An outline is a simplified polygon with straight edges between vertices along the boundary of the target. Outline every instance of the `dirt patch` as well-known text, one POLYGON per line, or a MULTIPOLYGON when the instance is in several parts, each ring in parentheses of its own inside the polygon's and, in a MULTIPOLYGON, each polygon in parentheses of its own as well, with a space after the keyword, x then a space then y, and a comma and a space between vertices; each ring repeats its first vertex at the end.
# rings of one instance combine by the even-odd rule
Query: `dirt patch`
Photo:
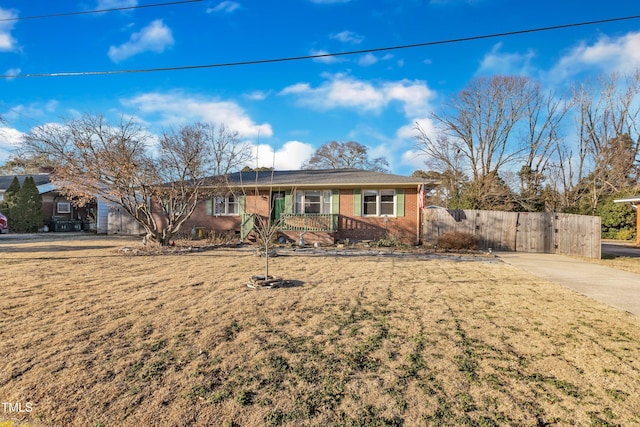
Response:
POLYGON ((3 242, 3 283, 0 289, 0 353, 0 401, 13 403, 0 409, 0 421, 54 426, 121 425, 529 425, 630 425, 640 423, 640 320, 498 262, 433 257, 367 256, 303 256, 293 253, 271 259, 270 273, 300 282, 300 286, 257 291, 246 287, 247 279, 262 272, 262 259, 247 249, 220 248, 176 256, 122 256, 120 248, 137 246, 137 240, 99 238, 75 241, 3 242))

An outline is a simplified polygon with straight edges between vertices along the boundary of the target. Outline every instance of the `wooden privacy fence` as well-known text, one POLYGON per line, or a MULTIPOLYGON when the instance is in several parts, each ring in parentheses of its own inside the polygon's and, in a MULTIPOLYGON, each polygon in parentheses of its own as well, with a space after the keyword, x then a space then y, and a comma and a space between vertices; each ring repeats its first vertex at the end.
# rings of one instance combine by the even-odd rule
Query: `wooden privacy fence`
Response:
POLYGON ((601 255, 601 221, 600 217, 557 213, 539 213, 467 210, 451 210, 440 208, 428 208, 423 210, 423 219, 422 238, 423 244, 432 245, 437 244, 438 238, 448 231, 457 231, 471 234, 478 238, 482 249, 491 249, 495 251, 506 251, 565 254, 599 259, 601 255))

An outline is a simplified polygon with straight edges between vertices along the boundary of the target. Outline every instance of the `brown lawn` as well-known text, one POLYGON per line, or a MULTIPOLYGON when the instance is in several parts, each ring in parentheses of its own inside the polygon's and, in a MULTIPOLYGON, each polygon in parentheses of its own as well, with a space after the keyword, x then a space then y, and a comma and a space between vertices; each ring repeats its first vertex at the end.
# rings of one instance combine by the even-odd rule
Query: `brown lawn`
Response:
POLYGON ((640 425, 640 319, 493 260, 420 259, 373 256, 346 257, 289 255, 272 259, 270 272, 302 283, 292 287, 258 291, 245 287, 249 276, 262 273, 263 260, 248 249, 220 249, 182 255, 140 256, 123 255, 117 248, 137 245, 137 241, 106 238, 31 242, 1 241, 2 277, 0 303, 0 426, 108 426, 123 425, 156 426, 222 425, 231 426, 282 425, 310 426, 427 425, 640 425))

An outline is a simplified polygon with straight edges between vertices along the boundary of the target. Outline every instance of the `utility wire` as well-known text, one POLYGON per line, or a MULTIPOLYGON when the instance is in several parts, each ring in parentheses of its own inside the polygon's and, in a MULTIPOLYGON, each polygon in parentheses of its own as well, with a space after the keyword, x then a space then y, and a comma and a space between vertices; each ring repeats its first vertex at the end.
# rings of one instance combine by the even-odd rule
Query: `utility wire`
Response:
POLYGON ((452 39, 403 45, 367 49, 351 51, 300 56, 234 62, 168 67, 103 71, 90 71, 22 74, 10 75, 0 75, 0 78, 23 78, 46 77, 71 77, 101 75, 110 75, 170 71, 191 70, 198 69, 230 67, 274 63, 343 56, 397 50, 456 43, 502 37, 555 30, 628 20, 639 19, 640 15, 630 16, 575 23, 529 29, 452 39))
POLYGON ((161 3, 114 8, 86 11, 80 11, 63 13, 29 16, 10 18, 6 18, 0 19, 0 22, 14 21, 49 18, 61 17, 78 15, 102 13, 107 12, 120 11, 165 6, 189 3, 200 2, 205 0, 183 0, 181 1, 177 1, 165 3, 161 3))

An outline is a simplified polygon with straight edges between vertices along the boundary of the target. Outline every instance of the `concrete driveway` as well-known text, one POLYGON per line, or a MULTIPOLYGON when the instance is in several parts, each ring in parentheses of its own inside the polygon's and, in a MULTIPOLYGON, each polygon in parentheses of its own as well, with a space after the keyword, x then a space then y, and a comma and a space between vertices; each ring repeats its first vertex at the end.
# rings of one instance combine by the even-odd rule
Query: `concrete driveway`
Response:
POLYGON ((504 262, 539 277, 566 287, 596 300, 640 317, 640 275, 586 262, 563 255, 514 252, 501 252, 496 254, 504 262))

